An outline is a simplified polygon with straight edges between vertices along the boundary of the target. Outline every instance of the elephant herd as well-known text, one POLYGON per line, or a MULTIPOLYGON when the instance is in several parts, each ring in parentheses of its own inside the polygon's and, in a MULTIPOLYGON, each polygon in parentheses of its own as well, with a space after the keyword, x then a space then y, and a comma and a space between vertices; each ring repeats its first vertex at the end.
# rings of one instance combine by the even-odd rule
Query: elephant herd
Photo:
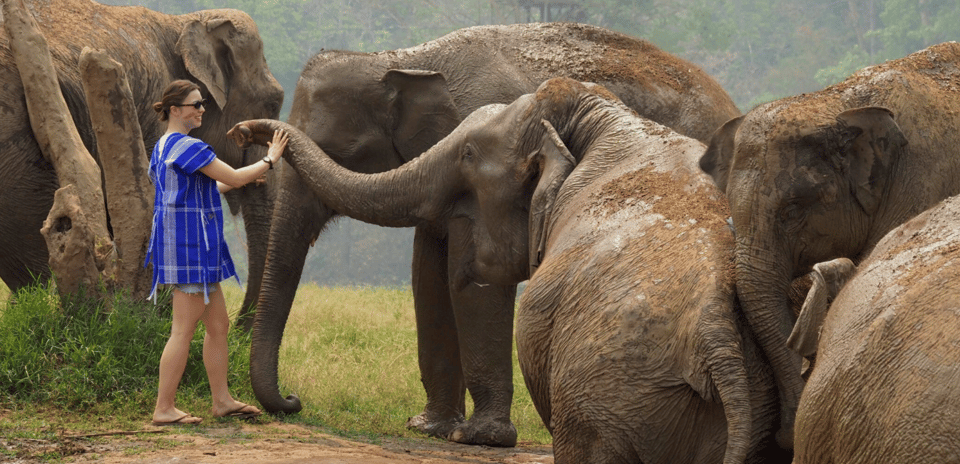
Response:
MULTIPOLYGON (((309 246, 336 214, 390 227, 415 227, 412 273, 420 372, 428 403, 406 425, 434 436, 465 444, 513 446, 511 346, 516 339, 521 371, 538 413, 551 433, 557 463, 777 463, 960 462, 960 196, 960 43, 944 43, 862 71, 820 91, 781 99, 741 114, 724 90, 697 66, 665 53, 646 41, 582 24, 551 23, 467 28, 408 49, 371 53, 323 51, 308 61, 297 84, 288 123, 277 121, 283 92, 267 67, 256 25, 237 10, 210 10, 174 17, 135 7, 108 7, 89 0, 52 0, 29 5, 49 41, 65 97, 88 150, 96 150, 76 67, 80 47, 103 48, 126 66, 148 149, 162 132, 148 107, 172 78, 194 79, 212 101, 199 136, 234 167, 249 163, 277 128, 292 136, 275 187, 248 187, 227 198, 234 213, 242 212, 250 246, 250 272, 244 307, 257 306, 252 322, 251 378, 258 401, 270 412, 299 412, 300 399, 278 391, 277 354, 309 246), (467 391, 474 402, 474 414, 465 418, 467 391)), ((5 37, 0 37, 0 95, 6 127, 0 149, 0 276, 14 290, 47 273, 45 243, 39 233, 58 181, 29 130, 23 92, 5 37)))

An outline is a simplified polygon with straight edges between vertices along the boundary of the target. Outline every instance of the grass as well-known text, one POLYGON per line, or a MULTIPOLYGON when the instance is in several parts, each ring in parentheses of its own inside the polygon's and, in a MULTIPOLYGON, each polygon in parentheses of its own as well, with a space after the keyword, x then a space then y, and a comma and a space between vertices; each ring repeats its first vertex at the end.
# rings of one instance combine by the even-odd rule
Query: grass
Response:
MULTIPOLYGON (((289 318, 281 347, 279 376, 282 394, 297 393, 304 405, 301 415, 337 429, 380 433, 399 436, 420 436, 404 428, 405 419, 421 412, 426 399, 419 377, 412 293, 407 289, 353 289, 304 286, 299 290, 294 308, 289 318)), ((514 350, 514 398, 511 417, 518 430, 520 442, 550 443, 550 435, 543 426, 523 382, 514 350)), ((468 398, 468 417, 473 408, 468 398)))
MULTIPOLYGON (((48 439, 59 429, 83 434, 107 429, 138 430, 149 421, 155 399, 158 360, 169 331, 169 306, 127 302, 120 296, 107 312, 101 306, 66 312, 59 310, 55 293, 40 286, 13 295, 0 284, 0 422, 0 438, 29 440, 48 439)), ((377 436, 424 437, 403 427, 407 418, 421 412, 426 399, 419 377, 412 296, 409 289, 361 288, 356 289, 303 286, 298 293, 281 346, 279 375, 282 394, 297 393, 305 407, 301 413, 280 418, 284 421, 320 427, 326 432, 376 441, 377 436)), ((195 337, 177 401, 180 408, 209 419, 209 389, 201 360, 202 327, 195 337)), ((552 442, 533 406, 522 379, 514 354, 515 395, 511 413, 522 443, 543 444, 552 442)), ((249 382, 249 336, 231 330, 229 383, 235 398, 256 403, 249 382)), ((223 284, 228 308, 235 312, 243 300, 243 290, 234 284, 223 284)), ((197 432, 218 422, 207 419, 197 432)), ((0 447, 0 460, 11 452, 0 447)), ((472 406, 468 399, 468 417, 472 406)))

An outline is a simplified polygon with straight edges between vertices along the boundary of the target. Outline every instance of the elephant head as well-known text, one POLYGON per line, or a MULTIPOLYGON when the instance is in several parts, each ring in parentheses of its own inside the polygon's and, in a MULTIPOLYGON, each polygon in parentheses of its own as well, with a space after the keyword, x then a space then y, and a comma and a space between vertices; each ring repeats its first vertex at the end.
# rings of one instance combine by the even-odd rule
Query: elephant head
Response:
MULTIPOLYGON (((460 275, 464 278, 455 285, 486 284, 510 285, 528 279, 540 260, 546 233, 559 188, 578 163, 560 132, 573 132, 577 118, 568 117, 576 102, 576 92, 562 92, 568 86, 583 86, 565 78, 546 82, 537 94, 525 95, 510 105, 488 105, 472 113, 449 135, 419 157, 395 170, 374 174, 355 173, 340 166, 301 131, 279 121, 256 120, 243 122, 229 132, 240 146, 265 143, 275 129, 285 129, 291 133, 291 141, 284 156, 317 197, 336 211, 362 221, 389 227, 407 227, 464 218, 470 221, 473 250, 460 275), (558 129, 550 120, 561 120, 566 123, 558 129)), ((588 143, 568 133, 571 144, 588 143)))
MULTIPOLYGON (((263 54, 263 45, 255 24, 249 16, 236 10, 210 10, 188 15, 176 44, 176 49, 190 78, 202 85, 202 92, 210 97, 202 126, 193 134, 212 145, 219 158, 236 168, 250 164, 266 156, 261 146, 244 151, 228 141, 225 134, 234 125, 242 120, 278 117, 283 100, 283 90, 269 70, 263 54)), ((239 320, 250 320, 249 312, 255 305, 261 282, 278 179, 272 170, 263 186, 249 186, 227 192, 225 196, 233 214, 242 213, 248 242, 248 285, 239 320)))
POLYGON ((322 53, 313 58, 305 67, 304 75, 300 79, 288 122, 302 131, 328 154, 346 168, 360 172, 380 172, 395 168, 420 155, 455 128, 461 120, 443 74, 431 71, 392 69, 355 61, 364 58, 364 54, 337 54, 330 59, 322 53), (317 66, 317 61, 327 61, 323 66, 317 66), (358 90, 358 81, 364 83, 358 90))
MULTIPOLYGON (((277 118, 284 92, 270 72, 263 55, 263 45, 254 22, 246 13, 230 9, 200 11, 183 15, 169 15, 143 8, 110 6, 87 0, 49 0, 28 3, 48 42, 64 96, 81 138, 93 157, 98 160, 95 130, 92 126, 78 67, 80 51, 85 47, 101 50, 123 65, 137 110, 144 147, 149 152, 166 129, 151 108, 161 96, 165 86, 174 79, 189 79, 199 83, 210 102, 202 126, 194 134, 211 144, 219 157, 236 168, 263 158, 259 147, 245 154, 225 138, 225 132, 237 122, 252 118, 277 118)), ((9 230, 0 240, 0 277, 12 288, 19 288, 47 275, 49 271, 46 245, 39 231, 52 203, 58 182, 31 133, 19 74, 9 58, 9 50, 4 37, 0 46, 0 79, 5 84, 0 91, 0 105, 6 109, 5 132, 0 137, 0 158, 10 161, 11 169, 3 169, 4 201, 0 201, 0 214, 8 219, 4 224, 9 230)), ((268 188, 251 186, 227 194, 233 214, 242 209, 249 242, 251 284, 248 288, 248 298, 259 282, 258 263, 263 264, 273 203, 268 188)), ((145 171, 148 159, 135 164, 145 171)))
POLYGON ((891 111, 881 107, 861 107, 830 114, 811 109, 811 105, 790 105, 775 101, 727 123, 716 132, 700 162, 701 166, 728 195, 736 236, 737 291, 747 317, 776 372, 784 410, 782 444, 791 447, 793 416, 802 386, 799 356, 787 349, 786 342, 793 325, 793 317, 788 307, 788 291, 792 280, 810 271, 814 264, 840 257, 856 259, 877 236, 877 224, 887 210, 884 206, 892 176, 907 142, 891 111))

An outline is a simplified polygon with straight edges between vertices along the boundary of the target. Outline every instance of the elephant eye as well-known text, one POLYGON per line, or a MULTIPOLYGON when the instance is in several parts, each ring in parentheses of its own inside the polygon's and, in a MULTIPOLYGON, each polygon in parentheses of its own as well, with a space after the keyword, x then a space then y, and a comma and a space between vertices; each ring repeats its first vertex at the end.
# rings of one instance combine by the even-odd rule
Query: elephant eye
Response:
POLYGON ((788 203, 785 207, 781 209, 780 214, 781 220, 789 225, 797 225, 796 223, 802 218, 803 214, 803 207, 796 203, 788 203))
POLYGON ((539 163, 530 163, 527 168, 527 183, 536 183, 540 176, 540 167, 539 163))
POLYGON ((473 151, 473 147, 469 144, 465 144, 461 151, 461 159, 464 161, 471 161, 474 157, 473 151))

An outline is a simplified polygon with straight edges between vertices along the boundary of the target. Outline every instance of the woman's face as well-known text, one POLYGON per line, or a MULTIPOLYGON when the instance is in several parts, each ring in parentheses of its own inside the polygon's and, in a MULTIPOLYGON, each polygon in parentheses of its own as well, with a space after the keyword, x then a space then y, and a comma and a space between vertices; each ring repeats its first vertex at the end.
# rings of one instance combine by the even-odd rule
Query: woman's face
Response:
POLYGON ((171 116, 176 117, 181 121, 187 130, 192 130, 200 127, 202 123, 202 116, 206 109, 201 104, 199 108, 195 106, 197 102, 202 102, 203 99, 199 90, 193 90, 179 106, 175 106, 171 108, 171 116))

